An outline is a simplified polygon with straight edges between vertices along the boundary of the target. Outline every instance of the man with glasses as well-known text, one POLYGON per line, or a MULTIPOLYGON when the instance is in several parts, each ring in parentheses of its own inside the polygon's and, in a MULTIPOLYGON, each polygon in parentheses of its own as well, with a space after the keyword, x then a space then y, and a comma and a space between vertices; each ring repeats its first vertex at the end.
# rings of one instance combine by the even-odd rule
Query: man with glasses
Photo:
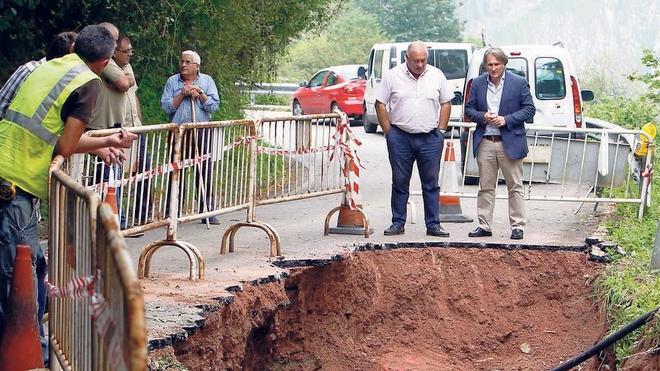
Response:
MULTIPOLYGON (((125 227, 144 224, 148 222, 150 218, 150 199, 151 193, 149 189, 149 182, 145 180, 139 180, 129 191, 131 200, 135 200, 135 213, 125 217, 125 227)), ((131 162, 124 165, 124 172, 126 175, 130 171, 132 175, 145 172, 150 169, 151 157, 146 151, 146 139, 144 135, 140 135, 140 142, 135 142, 132 149, 134 154, 129 150, 126 151, 126 156, 131 162)), ((133 53, 133 47, 129 38, 121 34, 117 41, 117 47, 114 52, 113 59, 131 81, 136 81, 130 61, 133 53)), ((124 121, 124 127, 142 127, 140 105, 136 93, 138 86, 135 82, 126 92, 126 113, 124 121)), ((143 235, 143 233, 137 233, 126 237, 135 237, 143 235)))
MULTIPOLYGON (((190 50, 182 51, 179 66, 179 72, 167 79, 161 99, 161 106, 172 122, 178 124, 197 122, 209 122, 212 114, 219 108, 220 98, 216 85, 212 77, 200 72, 201 59, 198 53, 190 50)), ((198 212, 202 213, 214 210, 212 199, 212 158, 202 161, 197 171, 198 212)), ((196 142, 196 146, 182 149, 182 156, 195 157, 211 153, 212 129, 198 129, 188 131, 183 139, 183 144, 196 142)), ((220 222, 214 215, 206 219, 202 219, 202 223, 220 224, 220 222)), ((182 183, 180 183, 179 195, 183 195, 182 183)))
MULTIPOLYGON (((112 58, 101 74, 102 84, 88 129, 105 129, 124 126, 126 113, 126 92, 135 84, 135 80, 126 74, 117 64, 114 58, 118 54, 116 48, 112 58)), ((110 23, 105 22, 98 25, 108 28, 116 43, 119 38, 119 29, 110 23)))

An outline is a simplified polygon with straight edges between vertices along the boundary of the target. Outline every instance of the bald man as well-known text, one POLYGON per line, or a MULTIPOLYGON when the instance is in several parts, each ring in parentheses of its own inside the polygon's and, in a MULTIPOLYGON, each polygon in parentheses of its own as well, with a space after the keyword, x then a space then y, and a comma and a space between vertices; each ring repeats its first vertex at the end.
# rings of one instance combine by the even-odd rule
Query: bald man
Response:
POLYGON ((406 54, 406 63, 393 68, 384 74, 381 86, 376 93, 375 108, 380 126, 385 134, 392 174, 391 208, 392 212, 392 224, 384 231, 385 235, 403 235, 407 216, 406 209, 409 196, 409 186, 412 173, 413 164, 417 162, 422 188, 426 230, 427 235, 439 237, 449 237, 449 233, 441 227, 439 219, 439 173, 445 133, 450 116, 453 93, 444 74, 437 68, 427 64, 428 53, 427 46, 419 41, 409 43, 406 54))

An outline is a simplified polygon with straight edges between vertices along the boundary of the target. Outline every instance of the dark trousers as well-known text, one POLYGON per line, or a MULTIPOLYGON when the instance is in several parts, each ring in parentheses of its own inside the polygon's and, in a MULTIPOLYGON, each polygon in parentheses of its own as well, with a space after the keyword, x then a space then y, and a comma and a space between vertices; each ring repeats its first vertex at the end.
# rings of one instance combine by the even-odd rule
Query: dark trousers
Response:
MULTIPOLYGON (((121 202, 122 187, 116 187, 116 194, 117 208, 120 214, 120 227, 122 230, 137 225, 147 224, 146 223, 150 217, 149 212, 151 201, 151 193, 149 185, 149 180, 139 180, 130 186, 131 198, 130 203, 135 202, 135 216, 131 212, 128 216, 126 209, 122 207, 121 202)), ((113 181, 122 179, 123 167, 132 166, 127 162, 132 159, 127 159, 123 166, 118 165, 113 164, 109 166, 103 162, 100 158, 96 158, 95 175, 96 183, 106 183, 110 182, 110 170, 112 166, 114 178, 113 181)), ((136 156, 137 160, 137 167, 132 169, 134 175, 139 174, 151 169, 151 157, 146 151, 146 144, 144 135, 139 137, 139 148, 136 156)))
POLYGON ((417 162, 418 171, 420 176, 424 206, 425 224, 427 228, 439 225, 439 173, 444 142, 444 135, 438 130, 434 130, 428 133, 410 134, 393 125, 386 136, 389 159, 392 171, 392 185, 391 198, 392 224, 399 226, 405 225, 407 217, 407 204, 409 196, 409 188, 414 162, 417 162))
POLYGON ((38 240, 37 223, 37 209, 36 197, 18 191, 14 200, 10 201, 0 200, 0 339, 3 334, 4 321, 14 269, 14 263, 16 255, 16 245, 22 243, 29 245, 32 249, 32 273, 35 286, 36 301, 34 309, 34 313, 41 338, 42 354, 46 363, 48 362, 48 342, 41 324, 47 301, 45 279, 47 267, 43 252, 38 240))
MULTIPOLYGON (((136 224, 139 225, 146 224, 150 218, 151 198, 151 191, 149 181, 148 179, 138 181, 133 185, 134 189, 130 191, 136 193, 131 197, 135 199, 135 222, 133 219, 133 214, 128 216, 129 221, 128 225, 136 224)), ((139 150, 137 156, 137 167, 133 169, 134 175, 144 173, 151 169, 151 156, 146 150, 146 138, 141 134, 139 144, 139 150)))
MULTIPOLYGON (((179 204, 184 194, 186 184, 183 174, 188 174, 192 171, 196 172, 194 192, 196 192, 195 197, 198 201, 198 209, 197 213, 201 213, 214 210, 213 199, 211 194, 212 178, 212 171, 213 159, 210 157, 212 152, 213 138, 213 128, 201 128, 203 129, 187 130, 182 138, 181 161, 183 161, 206 155, 208 158, 198 164, 193 164, 188 166, 180 172, 179 183, 179 204)), ((166 217, 169 216, 170 194, 172 187, 172 175, 170 174, 168 185, 166 208, 166 217)), ((169 138, 168 142, 173 145, 173 140, 169 138)))

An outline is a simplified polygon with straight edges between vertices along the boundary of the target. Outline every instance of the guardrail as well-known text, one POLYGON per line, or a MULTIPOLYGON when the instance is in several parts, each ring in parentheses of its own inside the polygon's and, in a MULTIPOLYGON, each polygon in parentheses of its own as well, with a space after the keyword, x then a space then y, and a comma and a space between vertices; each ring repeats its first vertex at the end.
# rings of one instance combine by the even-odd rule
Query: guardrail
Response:
POLYGON ((255 95, 275 95, 290 96, 299 88, 299 84, 291 83, 258 83, 252 84, 236 83, 236 85, 242 90, 248 93, 249 99, 249 105, 254 107, 255 103, 255 95))
MULTIPOLYGON (((649 155, 642 159, 637 159, 632 155, 642 136, 650 143, 654 141, 642 130, 629 130, 615 127, 603 128, 566 128, 528 124, 526 128, 529 153, 524 160, 523 174, 524 196, 526 200, 541 201, 558 201, 584 203, 635 203, 639 205, 638 217, 643 216, 645 206, 650 203, 649 190, 652 175, 653 151, 648 151, 649 155), (636 170, 640 175, 639 179, 635 178, 636 170)), ((476 126, 472 123, 452 122, 451 126, 457 130, 448 130, 445 140, 451 142, 457 153, 456 163, 447 163, 443 154, 440 177, 443 181, 440 195, 477 198, 477 189, 465 184, 478 179, 478 167, 472 153, 472 134, 476 126), (455 181, 444 179, 443 174, 449 173, 448 166, 459 166, 460 178, 455 181)), ((496 190, 497 198, 507 198, 507 194, 496 190)), ((421 191, 415 191, 411 194, 420 195, 421 191)))
POLYGON ((101 204, 98 195, 84 187, 66 174, 71 168, 59 155, 50 167, 51 174, 49 200, 49 248, 48 252, 49 264, 49 333, 52 369, 76 370, 145 370, 147 366, 146 335, 143 294, 115 217, 107 204, 101 204))
MULTIPOLYGON (((247 221, 230 226, 223 236, 220 252, 233 251, 236 232, 242 227, 255 227, 264 231, 270 239, 270 256, 282 255, 279 234, 268 224, 257 220, 255 208, 262 205, 340 193, 344 193, 344 201, 354 199, 356 195, 347 184, 348 180, 344 164, 350 129, 346 115, 335 114, 303 116, 259 120, 256 124, 249 120, 161 125, 127 129, 139 135, 125 168, 109 168, 91 155, 77 156, 72 172, 86 188, 97 193, 106 201, 116 204, 123 227, 123 234, 127 235, 168 225, 166 239, 152 242, 142 250, 138 263, 138 277, 149 277, 151 261, 156 251, 165 246, 175 246, 185 252, 190 264, 189 279, 195 280, 204 278, 204 258, 195 246, 177 237, 178 224, 198 220, 208 221, 211 217, 242 210, 247 210, 247 221), (117 200, 107 198, 116 193, 117 200)), ((105 136, 118 130, 96 130, 88 135, 105 136)), ((357 210, 368 226, 367 216, 362 210, 357 210)), ((354 209, 359 209, 356 203, 352 203, 354 209)))

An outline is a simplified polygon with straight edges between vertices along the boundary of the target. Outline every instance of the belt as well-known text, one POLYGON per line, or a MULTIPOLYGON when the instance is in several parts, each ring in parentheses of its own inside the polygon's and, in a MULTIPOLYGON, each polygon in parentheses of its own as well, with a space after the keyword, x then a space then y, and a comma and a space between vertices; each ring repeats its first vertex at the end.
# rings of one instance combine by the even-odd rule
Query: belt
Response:
POLYGON ((14 184, 1 178, 0 179, 0 201, 10 201, 15 199, 17 194, 25 195, 31 198, 35 198, 37 197, 23 190, 14 184))
POLYGON ((483 138, 493 142, 501 142, 501 136, 499 135, 484 135, 483 138))

